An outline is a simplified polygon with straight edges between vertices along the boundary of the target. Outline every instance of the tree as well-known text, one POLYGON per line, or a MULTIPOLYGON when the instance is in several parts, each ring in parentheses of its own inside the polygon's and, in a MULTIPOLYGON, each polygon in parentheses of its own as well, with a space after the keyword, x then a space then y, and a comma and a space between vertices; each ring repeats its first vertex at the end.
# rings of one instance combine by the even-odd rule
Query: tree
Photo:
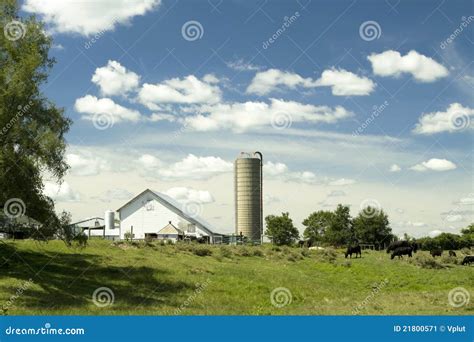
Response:
MULTIPOLYGON (((388 218, 384 211, 369 207, 359 212, 358 216, 353 221, 354 231, 358 240, 367 243, 375 245, 379 248, 384 241, 389 242, 392 236, 388 218)), ((408 240, 408 234, 404 238, 408 240)))
POLYGON ((22 20, 17 17, 18 10, 16 0, 4 0, 0 8, 0 15, 4 24, 3 31, 0 35, 0 199, 0 204, 3 208, 12 199, 16 199, 25 214, 42 223, 42 228, 35 233, 36 238, 48 238, 53 236, 60 225, 59 219, 55 214, 53 201, 43 194, 43 175, 47 173, 57 180, 61 180, 68 168, 64 158, 66 145, 64 135, 69 129, 71 121, 63 116, 63 110, 55 106, 41 91, 41 87, 47 80, 49 72, 56 60, 47 55, 53 41, 44 34, 43 25, 33 17, 22 20))
POLYGON ((463 235, 467 235, 474 234, 474 223, 471 223, 469 226, 461 230, 461 234, 463 235))
POLYGON ((291 245, 295 240, 299 238, 299 233, 298 229, 294 226, 292 220, 289 216, 289 213, 282 213, 281 216, 270 215, 265 218, 266 224, 266 235, 271 238, 272 242, 277 245, 291 245))
POLYGON ((330 211, 325 211, 319 210, 321 211, 314 212, 307 217, 302 223, 306 228, 303 234, 306 239, 309 239, 312 243, 324 241, 323 240, 326 230, 330 227, 331 223, 334 218, 334 213, 330 211))
POLYGON ((355 238, 352 228, 352 222, 349 207, 339 204, 336 210, 335 209, 333 220, 332 218, 331 223, 325 233, 324 241, 330 244, 337 246, 345 245, 350 244, 354 242, 355 238))

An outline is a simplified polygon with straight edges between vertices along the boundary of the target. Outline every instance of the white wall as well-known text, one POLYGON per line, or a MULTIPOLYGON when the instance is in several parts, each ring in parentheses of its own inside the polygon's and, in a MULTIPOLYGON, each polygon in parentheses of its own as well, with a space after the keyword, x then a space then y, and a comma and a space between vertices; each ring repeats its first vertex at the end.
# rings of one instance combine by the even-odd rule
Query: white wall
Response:
MULTIPOLYGON (((157 201, 152 194, 147 192, 130 203, 119 211, 120 225, 120 238, 123 239, 126 232, 130 232, 132 225, 133 227, 134 239, 145 239, 145 233, 157 233, 171 221, 174 226, 182 228, 181 227, 189 223, 187 221, 157 201)), ((201 231, 196 226, 196 230, 201 235, 208 235, 201 231)))

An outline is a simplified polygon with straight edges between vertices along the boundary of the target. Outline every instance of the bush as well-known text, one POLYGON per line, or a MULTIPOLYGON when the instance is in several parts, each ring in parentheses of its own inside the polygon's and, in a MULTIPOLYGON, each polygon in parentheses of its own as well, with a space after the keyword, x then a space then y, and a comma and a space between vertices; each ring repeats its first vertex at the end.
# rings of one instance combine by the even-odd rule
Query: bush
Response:
POLYGON ((239 246, 239 247, 236 252, 240 256, 248 257, 253 255, 252 254, 249 249, 249 248, 243 246, 239 246))
POLYGON ((262 250, 257 248, 253 250, 253 256, 262 257, 264 256, 264 254, 262 250))
POLYGON ((441 258, 441 262, 445 264, 459 264, 458 258, 446 255, 441 258))
POLYGON ((193 251, 194 254, 200 256, 211 256, 213 252, 212 251, 210 248, 204 247, 195 247, 193 251))
POLYGON ((308 249, 303 248, 301 251, 301 255, 304 257, 309 257, 311 253, 310 252, 308 249))
POLYGON ((335 249, 330 247, 326 248, 320 252, 320 255, 323 260, 328 262, 333 263, 336 261, 337 257, 337 253, 335 249))
POLYGON ((86 247, 88 240, 88 238, 86 234, 78 234, 75 238, 74 236, 73 242, 75 242, 79 248, 83 248, 86 247))
POLYGON ((410 258, 408 258, 408 263, 413 264, 422 268, 431 269, 440 269, 445 268, 444 266, 432 257, 425 254, 423 254, 417 253, 414 257, 410 258))
POLYGON ((230 248, 226 246, 221 246, 219 250, 220 252, 220 256, 224 258, 232 258, 233 254, 230 248))

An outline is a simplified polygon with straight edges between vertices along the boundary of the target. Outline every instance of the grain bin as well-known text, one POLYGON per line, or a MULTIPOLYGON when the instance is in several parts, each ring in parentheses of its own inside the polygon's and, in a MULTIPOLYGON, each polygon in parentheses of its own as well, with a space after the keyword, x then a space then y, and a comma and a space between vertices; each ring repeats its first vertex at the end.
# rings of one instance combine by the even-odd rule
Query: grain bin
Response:
POLYGON ((108 230, 114 229, 115 227, 114 212, 110 210, 106 210, 108 211, 105 211, 104 219, 105 223, 105 229, 108 230))
POLYGON ((261 241, 263 233, 263 193, 262 166, 263 158, 261 152, 256 152, 252 154, 243 152, 235 160, 234 169, 235 205, 236 235, 242 235, 252 241, 261 241))

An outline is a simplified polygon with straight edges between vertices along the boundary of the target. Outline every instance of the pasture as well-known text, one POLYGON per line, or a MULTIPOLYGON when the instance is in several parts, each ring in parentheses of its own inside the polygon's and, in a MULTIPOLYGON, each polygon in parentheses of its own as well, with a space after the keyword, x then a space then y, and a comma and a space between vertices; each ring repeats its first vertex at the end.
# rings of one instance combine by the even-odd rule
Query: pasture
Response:
POLYGON ((448 295, 453 288, 462 287, 474 295, 474 267, 458 265, 464 255, 462 251, 457 251, 457 258, 448 257, 447 252, 435 260, 426 252, 420 251, 411 258, 390 260, 390 255, 382 251, 362 251, 362 258, 345 259, 343 250, 310 251, 296 248, 264 246, 260 247, 235 246, 165 245, 154 243, 115 244, 109 241, 91 240, 85 249, 67 248, 60 240, 43 243, 26 240, 0 243, 0 313, 7 315, 188 315, 387 315, 474 315, 474 298, 458 308, 449 304, 448 295), (102 287, 112 290, 114 300, 104 297, 94 303, 93 292, 102 287))

